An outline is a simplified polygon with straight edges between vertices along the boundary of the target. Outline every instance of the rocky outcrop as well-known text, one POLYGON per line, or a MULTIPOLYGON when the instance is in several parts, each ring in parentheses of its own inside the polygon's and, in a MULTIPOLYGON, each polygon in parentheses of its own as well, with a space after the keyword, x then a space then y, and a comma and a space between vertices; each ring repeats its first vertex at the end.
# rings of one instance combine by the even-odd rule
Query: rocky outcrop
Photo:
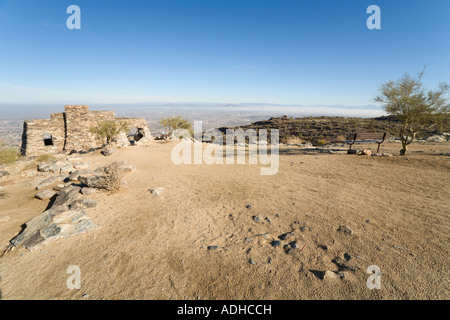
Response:
POLYGON ((94 201, 84 198, 79 200, 81 187, 70 185, 59 191, 50 209, 47 210, 24 224, 22 231, 10 241, 14 247, 23 246, 29 250, 33 250, 54 240, 79 234, 97 228, 96 224, 87 216, 85 208, 97 206, 94 201))

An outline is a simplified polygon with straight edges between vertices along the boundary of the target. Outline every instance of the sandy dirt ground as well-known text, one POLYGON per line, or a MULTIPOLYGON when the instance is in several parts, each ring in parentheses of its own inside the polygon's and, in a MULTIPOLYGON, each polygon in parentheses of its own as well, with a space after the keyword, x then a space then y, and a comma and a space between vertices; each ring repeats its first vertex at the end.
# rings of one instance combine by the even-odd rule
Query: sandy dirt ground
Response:
MULTIPOLYGON (((34 251, 17 248, 0 258, 0 293, 2 299, 424 299, 449 299, 450 143, 412 144, 408 156, 378 157, 323 153, 285 146, 280 149, 280 166, 277 174, 268 177, 260 174, 261 164, 225 165, 174 165, 170 157, 174 142, 156 142, 149 146, 121 149, 114 155, 105 157, 96 152, 80 156, 94 167, 120 160, 136 165, 136 169, 126 175, 128 187, 115 193, 98 192, 87 197, 98 202, 98 206, 86 212, 99 227, 95 230, 68 238, 56 240, 34 251), (369 290, 366 284, 368 278, 367 267, 377 265, 381 271, 381 289, 369 290), (69 276, 67 270, 73 264, 81 269, 81 289, 68 290, 66 283, 69 276), (323 278, 325 270, 346 272, 344 278, 323 278), (161 199, 154 197, 148 189, 164 187, 161 199), (283 247, 295 240, 298 247, 287 254, 283 247), (352 234, 347 234, 337 230, 342 226, 348 227, 352 234), (279 240, 278 236, 292 231, 287 239, 279 240), (276 247, 270 245, 274 239, 282 243, 276 247), (216 250, 209 250, 208 246, 218 246, 216 250), (259 222, 254 221, 255 216, 261 217, 259 222)), ((0 250, 4 250, 25 222, 44 211, 49 201, 37 200, 29 178, 12 175, 0 181, 0 216, 9 217, 0 223, 0 250)), ((399 143, 384 143, 382 152, 399 152, 399 143)))

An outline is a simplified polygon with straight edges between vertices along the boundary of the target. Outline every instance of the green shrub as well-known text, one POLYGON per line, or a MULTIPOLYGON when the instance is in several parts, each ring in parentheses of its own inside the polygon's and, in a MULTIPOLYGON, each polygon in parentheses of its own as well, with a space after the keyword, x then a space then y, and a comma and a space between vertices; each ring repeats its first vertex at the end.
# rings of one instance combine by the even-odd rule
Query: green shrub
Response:
POLYGON ((19 149, 17 148, 10 147, 6 148, 0 148, 0 164, 6 164, 8 165, 13 163, 19 159, 20 155, 19 149))
POLYGON ((120 133, 129 131, 129 124, 124 121, 115 121, 104 121, 98 124, 98 126, 92 127, 89 130, 89 132, 95 134, 99 139, 106 140, 106 145, 110 145, 111 143, 120 133))

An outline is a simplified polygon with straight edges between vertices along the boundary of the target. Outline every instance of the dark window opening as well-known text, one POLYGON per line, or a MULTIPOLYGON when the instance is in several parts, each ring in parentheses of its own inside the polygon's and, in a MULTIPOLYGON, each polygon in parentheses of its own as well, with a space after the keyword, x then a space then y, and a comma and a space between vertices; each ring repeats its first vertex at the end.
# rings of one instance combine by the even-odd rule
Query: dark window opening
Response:
POLYGON ((127 135, 131 145, 134 145, 136 141, 137 142, 139 141, 145 136, 144 129, 140 128, 133 128, 127 135))
POLYGON ((47 133, 46 132, 43 136, 44 144, 46 146, 51 146, 55 145, 53 143, 53 139, 51 134, 47 133))

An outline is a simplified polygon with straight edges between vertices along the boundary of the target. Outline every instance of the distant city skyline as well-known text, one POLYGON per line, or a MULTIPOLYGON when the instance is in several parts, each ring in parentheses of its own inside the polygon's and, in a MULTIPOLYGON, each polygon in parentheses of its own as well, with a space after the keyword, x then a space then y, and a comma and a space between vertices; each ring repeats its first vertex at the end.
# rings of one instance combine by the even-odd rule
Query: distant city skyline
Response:
POLYGON ((433 89, 441 81, 450 82, 450 44, 448 40, 450 33, 450 1, 436 0, 425 1, 387 0, 335 1, 262 0, 120 1, 60 1, 0 0, 0 112, 10 104, 26 104, 32 106, 47 104, 87 104, 92 105, 154 103, 190 103, 299 105, 320 108, 358 108, 365 110, 364 106, 377 106, 373 100, 381 83, 401 77, 404 73, 417 74, 426 66, 424 84, 433 89), (66 27, 67 7, 74 4, 81 8, 81 30, 70 30, 66 27), (381 30, 369 30, 365 24, 370 15, 366 11, 371 4, 381 8, 381 30))

